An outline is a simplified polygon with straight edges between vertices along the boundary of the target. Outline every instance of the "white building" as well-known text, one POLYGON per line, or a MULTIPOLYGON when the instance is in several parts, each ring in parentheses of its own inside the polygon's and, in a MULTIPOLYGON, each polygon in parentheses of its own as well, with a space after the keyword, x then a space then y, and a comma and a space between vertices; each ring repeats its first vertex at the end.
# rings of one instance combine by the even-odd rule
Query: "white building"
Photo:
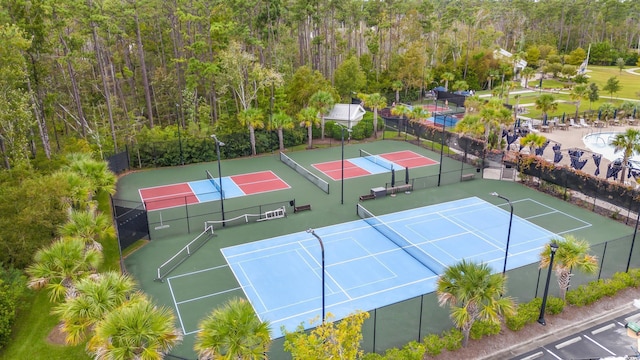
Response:
POLYGON ((343 125, 350 128, 356 125, 363 117, 366 113, 366 111, 361 105, 357 104, 335 104, 334 108, 325 116, 325 121, 334 121, 339 124, 343 125))

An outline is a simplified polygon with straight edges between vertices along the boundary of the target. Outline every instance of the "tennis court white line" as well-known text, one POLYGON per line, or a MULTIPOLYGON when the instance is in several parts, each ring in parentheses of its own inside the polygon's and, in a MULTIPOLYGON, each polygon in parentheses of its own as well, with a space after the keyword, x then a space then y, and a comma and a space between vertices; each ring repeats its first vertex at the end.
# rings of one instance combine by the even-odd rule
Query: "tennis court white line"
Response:
POLYGON ((195 271, 182 274, 175 275, 170 277, 167 277, 168 280, 176 278, 184 277, 185 276, 189 276, 204 272, 218 269, 230 266, 227 264, 224 265, 221 265, 205 269, 195 271))
POLYGON ((174 305, 178 318, 183 333, 186 333, 185 327, 182 319, 180 311, 175 298, 173 290, 171 284, 170 279, 167 279, 168 284, 174 305))
MULTIPOLYGON (((393 287, 387 288, 383 291, 378 291, 369 293, 352 299, 356 300, 376 295, 384 292, 401 288, 406 286, 411 285, 417 284, 428 280, 432 278, 438 276, 432 276, 432 277, 420 279, 412 282, 393 287)), ((294 314, 288 317, 280 318, 275 321, 271 321, 272 324, 297 317, 317 311, 319 309, 315 309, 307 311, 300 313, 294 314)), ((330 306, 335 306, 344 304, 349 302, 347 301, 341 301, 330 304, 330 306)), ((290 306, 280 307, 279 309, 286 308, 290 306)))
MULTIPOLYGON (((375 258, 376 262, 377 262, 389 272, 394 275, 395 279, 396 277, 397 279, 398 275, 388 267, 385 263, 381 261, 377 258, 376 254, 372 253, 364 246, 360 243, 357 238, 352 238, 355 243, 368 254, 367 258, 368 257, 370 256, 375 258)), ((351 261, 346 261, 344 262, 340 262, 343 263, 347 263, 351 261)), ((366 257, 361 257, 364 258, 366 257)))
MULTIPOLYGON (((257 253, 281 247, 286 247, 291 245, 292 243, 304 241, 317 242, 317 240, 313 236, 309 235, 303 239, 299 240, 291 240, 286 243, 278 243, 280 244, 265 247, 255 248, 254 250, 246 251, 242 253, 225 256, 227 259, 231 259, 235 257, 244 256, 248 254, 257 253)), ((356 226, 347 230, 335 232, 327 234, 322 234, 323 238, 336 235, 342 234, 346 234, 363 229, 371 227, 365 223, 365 226, 356 226)), ((272 242, 273 238, 261 240, 254 243, 272 242)), ((356 220, 345 223, 342 223, 342 225, 352 223, 362 223, 362 220, 356 220)), ((288 237, 294 234, 295 233, 289 234, 277 237, 277 238, 288 237)), ((333 239, 329 242, 325 241, 324 244, 329 243, 334 241, 333 239)))
POLYGON ((555 211, 573 219, 583 223, 584 224, 590 226, 592 226, 592 224, 585 221, 574 216, 554 208, 552 208, 535 200, 528 198, 526 199, 529 201, 531 201, 539 205, 546 207, 550 209, 554 209, 555 211))
MULTIPOLYGON (((239 266, 240 270, 244 275, 244 277, 248 283, 247 285, 252 288, 255 295, 258 299, 263 308, 266 309, 268 308, 262 299, 262 298, 251 281, 249 277, 241 263, 237 263, 237 266, 239 266)), ((245 286, 242 286, 242 283, 241 285, 246 295, 246 293, 244 290, 245 286)), ((240 279, 237 276, 236 279, 240 279)))
MULTIPOLYGON (((325 276, 329 277, 331 281, 335 283, 335 284, 341 292, 351 300, 351 298, 348 293, 344 290, 338 281, 332 277, 328 271, 326 271, 326 267, 325 265, 325 269, 322 269, 322 266, 316 262, 319 268, 320 267, 322 272, 324 270, 325 276)), ((314 260, 314 263, 316 260, 314 256, 313 258, 313 255, 309 253, 308 249, 305 247, 300 243, 300 245, 305 252, 314 260)), ((312 271, 314 269, 303 257, 299 255, 303 260, 309 267, 312 271)), ((323 286, 327 286, 326 281, 324 285, 323 286)))
POLYGON ((230 289, 229 289, 215 293, 212 293, 205 295, 181 301, 176 303, 177 304, 179 305, 184 304, 191 302, 196 301, 215 296, 219 295, 233 291, 240 290, 241 288, 242 287, 238 287, 230 289))
POLYGON ((584 337, 592 342, 596 345, 598 346, 609 353, 610 354, 615 356, 616 354, 605 347, 599 343, 588 336, 586 335, 584 335, 584 337))

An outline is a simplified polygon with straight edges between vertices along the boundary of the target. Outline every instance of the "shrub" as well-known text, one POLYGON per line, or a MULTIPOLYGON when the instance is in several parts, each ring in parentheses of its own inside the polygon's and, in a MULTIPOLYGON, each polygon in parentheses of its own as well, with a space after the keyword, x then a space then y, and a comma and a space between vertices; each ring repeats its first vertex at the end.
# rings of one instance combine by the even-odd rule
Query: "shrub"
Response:
POLYGON ((462 347, 462 341, 464 336, 460 330, 456 329, 451 329, 442 333, 442 339, 445 348, 449 351, 453 351, 458 349, 462 347))
POLYGON ((565 305, 565 301, 560 298, 550 296, 547 300, 546 308, 545 309, 545 313, 553 315, 561 313, 563 310, 565 305))
POLYGON ((505 321, 508 328, 513 331, 517 331, 522 329, 525 325, 534 322, 538 318, 540 310, 542 300, 539 298, 533 298, 530 302, 526 303, 518 304, 515 315, 511 316, 507 316, 505 321))
POLYGON ((442 339, 438 335, 434 334, 430 334, 423 339, 423 343, 425 347, 426 354, 433 356, 439 355, 442 351, 445 345, 442 339))
POLYGON ((17 310, 21 302, 22 297, 26 288, 26 279, 18 270, 10 269, 4 269, 0 263, 0 349, 4 348, 10 339, 13 324, 15 320, 17 310))
POLYGON ((476 321, 472 326, 470 333, 470 339, 478 340, 485 336, 495 335, 499 333, 501 329, 500 323, 495 323, 488 321, 476 321))

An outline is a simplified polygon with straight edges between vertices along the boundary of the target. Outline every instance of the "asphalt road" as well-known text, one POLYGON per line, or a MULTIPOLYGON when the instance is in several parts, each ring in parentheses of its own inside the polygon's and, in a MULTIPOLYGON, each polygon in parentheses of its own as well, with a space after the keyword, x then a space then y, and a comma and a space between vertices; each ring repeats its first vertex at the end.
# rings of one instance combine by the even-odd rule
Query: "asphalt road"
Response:
POLYGON ((639 356, 638 351, 639 340, 629 336, 625 327, 626 322, 640 322, 640 311, 636 310, 623 316, 602 322, 583 331, 578 332, 549 343, 511 359, 516 360, 529 360, 538 359, 542 360, 593 359, 634 359, 639 356))

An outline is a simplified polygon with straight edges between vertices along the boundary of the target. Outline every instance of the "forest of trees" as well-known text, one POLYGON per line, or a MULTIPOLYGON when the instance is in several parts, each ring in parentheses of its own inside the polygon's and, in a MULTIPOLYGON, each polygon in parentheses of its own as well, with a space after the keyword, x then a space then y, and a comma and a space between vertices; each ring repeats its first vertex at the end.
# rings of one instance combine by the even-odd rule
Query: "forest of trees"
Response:
POLYGON ((355 92, 387 94, 391 100, 394 90, 409 99, 417 97, 421 89, 443 84, 449 73, 477 90, 487 87, 496 75, 510 76, 511 65, 492 58, 494 49, 505 48, 535 68, 551 54, 565 64, 579 65, 591 44, 590 64, 614 65, 619 58, 635 66, 640 38, 640 3, 634 1, 554 0, 371 1, 243 0, 102 1, 2 0, 0 10, 0 141, 4 168, 9 168, 36 155, 51 157, 52 152, 61 152, 71 139, 84 138, 100 156, 116 152, 146 136, 163 140, 162 128, 179 125, 191 136, 249 131, 238 123, 238 114, 254 115, 257 108, 264 119, 281 112, 294 118, 318 90, 325 90, 344 101, 355 92))

